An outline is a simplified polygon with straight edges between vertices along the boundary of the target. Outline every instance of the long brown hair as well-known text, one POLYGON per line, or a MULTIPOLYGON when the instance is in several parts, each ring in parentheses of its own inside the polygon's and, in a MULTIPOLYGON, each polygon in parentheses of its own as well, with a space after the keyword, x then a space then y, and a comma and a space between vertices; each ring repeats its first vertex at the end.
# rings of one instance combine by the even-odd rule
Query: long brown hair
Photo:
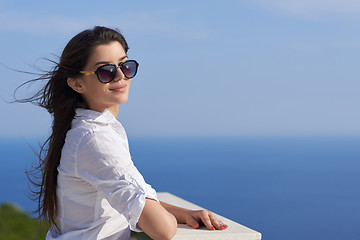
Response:
POLYGON ((38 156, 39 162, 34 166, 32 170, 27 172, 29 180, 35 188, 31 190, 35 197, 34 198, 38 203, 38 207, 37 211, 40 217, 44 219, 57 228, 56 220, 57 206, 57 197, 56 192, 58 171, 57 171, 60 161, 62 148, 64 144, 67 131, 71 128, 71 123, 75 115, 75 109, 80 107, 87 108, 87 105, 82 96, 67 85, 67 78, 79 76, 87 62, 95 47, 115 41, 119 42, 127 53, 128 46, 124 37, 117 31, 109 28, 96 26, 92 29, 86 30, 78 34, 70 40, 64 49, 58 63, 55 61, 50 61, 55 65, 52 70, 44 73, 40 77, 26 82, 21 85, 15 90, 15 94, 18 89, 23 86, 36 81, 48 80, 45 86, 34 95, 32 97, 20 100, 15 98, 17 102, 29 102, 34 103, 46 109, 53 116, 52 129, 52 133, 41 147, 38 156))

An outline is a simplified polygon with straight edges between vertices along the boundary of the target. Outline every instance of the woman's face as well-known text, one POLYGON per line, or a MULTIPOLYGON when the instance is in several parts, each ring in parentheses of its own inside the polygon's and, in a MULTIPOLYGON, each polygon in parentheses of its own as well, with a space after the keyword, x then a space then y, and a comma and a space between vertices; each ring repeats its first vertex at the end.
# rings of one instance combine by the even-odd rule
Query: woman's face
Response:
MULTIPOLYGON (((118 112, 119 104, 127 103, 130 84, 131 79, 127 79, 118 67, 115 78, 110 82, 105 84, 100 82, 95 74, 88 75, 84 74, 80 77, 79 81, 83 90, 80 92, 88 105, 90 109, 100 112, 103 112, 107 107, 116 116, 118 112)), ((95 48, 88 61, 83 71, 95 71, 99 67, 106 64, 115 64, 117 66, 128 59, 126 54, 122 46, 119 42, 115 41, 108 44, 100 45, 95 48)))

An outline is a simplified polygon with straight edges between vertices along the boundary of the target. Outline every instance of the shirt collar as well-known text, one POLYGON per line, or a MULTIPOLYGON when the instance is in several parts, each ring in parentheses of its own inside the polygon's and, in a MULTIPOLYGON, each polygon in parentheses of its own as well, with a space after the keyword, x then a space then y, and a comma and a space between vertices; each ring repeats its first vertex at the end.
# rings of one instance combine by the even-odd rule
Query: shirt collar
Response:
POLYGON ((115 123, 113 122, 118 122, 117 120, 108 109, 105 109, 103 113, 95 111, 89 109, 77 108, 76 110, 75 119, 80 120, 85 120, 91 122, 106 124, 115 123))
POLYGON ((108 109, 105 109, 103 113, 99 112, 88 109, 77 108, 76 111, 75 118, 72 124, 72 127, 76 126, 77 124, 81 124, 82 120, 83 121, 90 123, 94 123, 99 125, 103 125, 109 126, 119 134, 125 141, 125 146, 129 151, 129 148, 126 134, 125 130, 122 125, 113 115, 108 109))

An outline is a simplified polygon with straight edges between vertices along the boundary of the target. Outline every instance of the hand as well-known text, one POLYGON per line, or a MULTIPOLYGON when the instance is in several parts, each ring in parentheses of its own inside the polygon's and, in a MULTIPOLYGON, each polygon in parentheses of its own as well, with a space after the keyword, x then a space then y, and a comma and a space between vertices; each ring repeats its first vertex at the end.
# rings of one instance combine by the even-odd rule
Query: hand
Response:
POLYGON ((223 230, 227 228, 228 226, 226 225, 214 215, 211 211, 205 210, 197 210, 199 211, 188 210, 185 219, 186 224, 190 226, 195 229, 198 228, 201 223, 202 223, 210 230, 215 230, 215 229, 219 230, 223 230))
POLYGON ((216 230, 214 229, 222 230, 226 229, 228 226, 226 225, 220 220, 211 212, 207 210, 191 210, 175 206, 164 202, 160 202, 163 207, 172 214, 174 215, 178 223, 184 223, 195 229, 199 227, 201 223, 202 224, 203 224, 210 230, 216 230))

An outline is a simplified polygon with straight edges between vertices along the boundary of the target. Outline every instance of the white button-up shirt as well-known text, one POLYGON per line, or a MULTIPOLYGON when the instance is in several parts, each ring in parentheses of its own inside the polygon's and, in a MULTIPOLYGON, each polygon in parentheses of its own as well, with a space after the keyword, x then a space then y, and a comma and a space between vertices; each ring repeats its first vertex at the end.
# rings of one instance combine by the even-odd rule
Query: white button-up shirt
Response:
POLYGON ((145 182, 142 176, 134 165, 131 159, 126 132, 118 120, 107 109, 102 113, 84 109, 77 109, 75 118, 72 123, 72 128, 68 131, 62 151, 60 163, 58 169, 57 192, 58 209, 56 219, 60 232, 50 228, 46 239, 73 239, 80 240, 105 239, 110 240, 129 239, 131 231, 142 231, 136 226, 145 204, 145 198, 157 199, 155 190, 145 182))

